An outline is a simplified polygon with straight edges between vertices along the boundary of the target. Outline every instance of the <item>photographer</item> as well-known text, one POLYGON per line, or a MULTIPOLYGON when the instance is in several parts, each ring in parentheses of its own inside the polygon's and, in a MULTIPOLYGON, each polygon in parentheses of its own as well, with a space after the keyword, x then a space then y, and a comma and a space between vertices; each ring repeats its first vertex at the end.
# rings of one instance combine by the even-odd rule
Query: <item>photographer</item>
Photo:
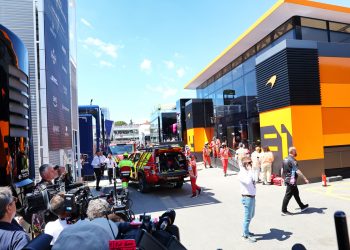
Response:
POLYGON ((11 249, 16 250, 22 249, 29 241, 29 236, 25 233, 23 229, 14 219, 16 212, 16 204, 17 198, 13 197, 10 187, 0 187, 0 249, 11 249))
POLYGON ((70 215, 65 210, 64 197, 64 193, 59 193, 52 198, 50 202, 50 211, 57 216, 58 216, 58 219, 54 221, 50 222, 48 222, 45 228, 45 233, 50 235, 54 237, 53 238, 51 242, 51 245, 53 245, 64 228, 65 228, 71 224, 67 223, 67 221, 70 215))

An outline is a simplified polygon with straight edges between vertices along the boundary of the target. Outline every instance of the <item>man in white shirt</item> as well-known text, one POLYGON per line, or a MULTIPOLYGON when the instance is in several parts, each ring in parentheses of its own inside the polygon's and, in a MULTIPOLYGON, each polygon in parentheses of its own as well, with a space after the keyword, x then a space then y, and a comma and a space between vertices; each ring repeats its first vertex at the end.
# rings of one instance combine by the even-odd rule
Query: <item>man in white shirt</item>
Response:
POLYGON ((99 182, 100 184, 101 176, 103 176, 103 171, 102 164, 106 164, 105 163, 106 158, 103 155, 101 151, 97 151, 92 161, 91 165, 93 166, 95 175, 96 177, 96 190, 99 191, 100 189, 99 182))
POLYGON ((238 178, 240 182, 240 186, 242 197, 241 201, 244 207, 243 233, 243 239, 250 242, 256 242, 256 240, 249 231, 249 226, 251 221, 254 216, 255 212, 255 202, 256 188, 254 179, 253 174, 251 168, 251 164, 252 162, 250 157, 246 156, 241 159, 242 166, 238 175, 238 178))
POLYGON ((235 158, 238 163, 240 169, 242 166, 242 160, 245 156, 249 156, 249 152, 248 149, 246 149, 244 144, 243 143, 239 143, 239 147, 236 151, 236 153, 235 158))
POLYGON ((59 217, 57 220, 50 222, 49 221, 45 227, 45 233, 50 235, 54 237, 53 238, 51 242, 51 245, 53 245, 64 228, 65 228, 71 224, 67 224, 67 219, 70 215, 65 211, 64 200, 64 193, 59 193, 52 198, 50 202, 50 211, 59 217))
POLYGON ((117 163, 115 161, 112 156, 113 155, 109 153, 105 161, 106 165, 107 163, 108 176, 109 180, 109 184, 112 184, 113 172, 113 170, 117 167, 117 163))

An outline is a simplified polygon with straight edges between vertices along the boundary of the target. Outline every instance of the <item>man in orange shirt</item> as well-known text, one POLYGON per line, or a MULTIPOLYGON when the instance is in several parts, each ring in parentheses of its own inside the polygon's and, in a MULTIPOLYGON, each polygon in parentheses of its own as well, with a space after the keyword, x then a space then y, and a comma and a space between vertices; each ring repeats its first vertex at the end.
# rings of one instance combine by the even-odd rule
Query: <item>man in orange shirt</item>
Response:
POLYGON ((197 174, 196 159, 194 155, 193 154, 189 156, 190 160, 190 163, 188 167, 188 172, 189 170, 191 184, 192 190, 192 194, 191 198, 197 197, 197 192, 198 190, 198 195, 200 194, 202 189, 198 186, 197 187, 196 181, 198 176, 197 174))
POLYGON ((227 147, 226 143, 222 143, 222 147, 220 151, 220 154, 222 162, 224 174, 225 178, 227 175, 228 159, 230 156, 232 160, 232 156, 228 148, 227 147))
POLYGON ((203 158, 204 164, 206 169, 207 167, 207 162, 210 167, 211 168, 212 168, 210 156, 210 150, 208 144, 208 142, 206 142, 203 149, 203 158))

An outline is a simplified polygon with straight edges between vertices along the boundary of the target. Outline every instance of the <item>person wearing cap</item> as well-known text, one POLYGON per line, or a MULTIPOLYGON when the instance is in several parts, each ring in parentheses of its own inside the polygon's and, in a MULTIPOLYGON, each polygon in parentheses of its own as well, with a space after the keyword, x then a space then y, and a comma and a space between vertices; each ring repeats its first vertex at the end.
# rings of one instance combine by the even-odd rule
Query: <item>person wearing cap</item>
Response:
POLYGON ((211 169, 212 167, 211 163, 210 154, 209 144, 207 141, 204 145, 203 152, 203 159, 205 167, 206 169, 207 167, 207 162, 209 166, 211 169))
POLYGON ((222 164, 225 178, 227 176, 228 160, 230 157, 232 160, 232 156, 225 142, 223 142, 222 145, 222 147, 220 151, 220 157, 221 155, 222 164))
POLYGON ((192 190, 192 194, 191 198, 197 197, 200 194, 202 189, 196 184, 196 181, 198 176, 197 172, 196 159, 195 154, 194 156, 193 154, 188 157, 189 159, 189 163, 188 170, 190 177, 191 184, 192 190), (197 194, 198 191, 198 195, 197 194))
POLYGON ((238 178, 240 183, 241 194, 242 196, 241 201, 244 207, 243 231, 243 236, 242 234, 243 239, 249 242, 256 242, 256 240, 249 231, 249 226, 251 221, 254 216, 255 212, 255 204, 256 188, 251 167, 252 159, 248 156, 246 156, 241 159, 242 165, 238 174, 238 178))

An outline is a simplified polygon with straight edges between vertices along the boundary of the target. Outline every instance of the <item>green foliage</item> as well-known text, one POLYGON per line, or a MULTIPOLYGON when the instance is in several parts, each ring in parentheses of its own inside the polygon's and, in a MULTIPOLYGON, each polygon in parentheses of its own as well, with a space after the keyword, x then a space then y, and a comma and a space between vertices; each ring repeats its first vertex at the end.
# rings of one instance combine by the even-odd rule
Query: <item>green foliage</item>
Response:
POLYGON ((115 126, 121 126, 126 125, 128 124, 124 121, 116 121, 115 124, 115 126))

